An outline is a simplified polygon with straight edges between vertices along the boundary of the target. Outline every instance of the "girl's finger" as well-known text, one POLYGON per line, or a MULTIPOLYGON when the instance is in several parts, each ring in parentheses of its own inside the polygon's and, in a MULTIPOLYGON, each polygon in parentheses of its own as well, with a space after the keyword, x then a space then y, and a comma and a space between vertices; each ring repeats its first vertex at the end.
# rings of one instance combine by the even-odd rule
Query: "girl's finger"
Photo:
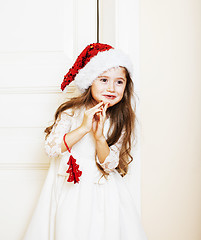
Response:
POLYGON ((92 108, 88 109, 87 111, 90 116, 94 116, 94 114, 98 113, 96 112, 100 112, 103 110, 99 107, 104 103, 100 103, 98 104, 92 108))
POLYGON ((100 119, 100 114, 102 113, 99 112, 95 114, 94 115, 94 119, 97 121, 101 120, 100 119))
POLYGON ((93 115, 101 113, 103 111, 100 109, 94 109, 94 111, 90 113, 93 115))
POLYGON ((90 110, 94 111, 93 110, 98 108, 103 105, 103 102, 101 102, 99 103, 90 109, 90 110))
POLYGON ((94 114, 100 113, 104 110, 100 108, 96 109, 91 109, 90 111, 90 115, 96 115, 94 114))
POLYGON ((88 116, 92 117, 93 115, 94 117, 94 113, 95 114, 102 111, 100 108, 95 109, 97 108, 94 109, 90 108, 92 109, 87 110, 88 116))
POLYGON ((103 108, 102 116, 103 114, 104 118, 106 116, 106 112, 109 105, 109 103, 106 103, 103 108))
POLYGON ((106 103, 104 107, 105 113, 108 107, 109 107, 110 103, 106 103))

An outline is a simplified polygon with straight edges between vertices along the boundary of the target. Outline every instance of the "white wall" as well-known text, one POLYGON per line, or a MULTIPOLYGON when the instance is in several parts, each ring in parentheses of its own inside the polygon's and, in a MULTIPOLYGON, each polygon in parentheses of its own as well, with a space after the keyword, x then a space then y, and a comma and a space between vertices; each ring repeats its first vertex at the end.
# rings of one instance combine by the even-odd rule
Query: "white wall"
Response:
POLYGON ((177 0, 162 1, 152 0, 140 0, 140 69, 141 111, 142 134, 141 149, 142 179, 142 212, 143 222, 147 231, 150 240, 191 240, 201 240, 201 230, 200 226, 201 220, 200 210, 201 196, 201 153, 200 149, 201 137, 200 125, 201 121, 201 7, 201 1, 193 0, 187 0, 183 1, 177 0))

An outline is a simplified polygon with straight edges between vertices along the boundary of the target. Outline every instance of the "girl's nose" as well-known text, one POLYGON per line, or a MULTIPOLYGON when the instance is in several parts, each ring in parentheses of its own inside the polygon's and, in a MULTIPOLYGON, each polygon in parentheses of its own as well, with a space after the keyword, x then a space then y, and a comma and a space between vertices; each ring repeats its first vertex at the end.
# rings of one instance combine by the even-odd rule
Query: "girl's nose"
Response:
POLYGON ((114 92, 114 83, 113 82, 109 82, 108 86, 107 91, 112 92, 114 92))

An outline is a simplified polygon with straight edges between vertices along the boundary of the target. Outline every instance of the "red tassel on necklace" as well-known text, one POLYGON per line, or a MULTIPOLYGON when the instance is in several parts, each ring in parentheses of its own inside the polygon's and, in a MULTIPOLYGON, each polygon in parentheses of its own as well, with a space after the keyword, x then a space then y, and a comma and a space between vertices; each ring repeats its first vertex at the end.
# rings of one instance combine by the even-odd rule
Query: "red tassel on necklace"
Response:
MULTIPOLYGON (((76 164, 76 159, 71 155, 70 155, 68 163, 67 163, 69 166, 68 170, 65 172, 70 174, 68 179, 67 182, 71 182, 74 181, 74 185, 76 183, 79 183, 80 179, 78 178, 82 175, 82 171, 79 170, 79 166, 80 165, 76 164)), ((66 133, 63 138, 63 140, 67 149, 69 152, 70 154, 71 152, 71 148, 70 150, 65 140, 65 135, 68 133, 66 133)))

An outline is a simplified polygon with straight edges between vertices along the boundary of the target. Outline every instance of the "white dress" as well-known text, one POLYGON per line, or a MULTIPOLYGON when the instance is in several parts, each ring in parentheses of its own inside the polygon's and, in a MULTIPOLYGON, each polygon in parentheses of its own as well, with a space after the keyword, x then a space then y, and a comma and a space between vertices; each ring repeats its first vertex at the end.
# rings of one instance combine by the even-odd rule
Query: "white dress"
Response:
MULTIPOLYGON (((77 143, 72 148, 71 153, 82 172, 79 183, 67 182, 69 174, 66 172, 69 166, 67 164, 70 155, 67 151, 62 154, 60 147, 64 134, 77 128, 82 122, 84 112, 84 108, 79 111, 75 111, 75 115, 69 116, 73 112, 69 109, 63 112, 60 119, 58 119, 47 139, 45 141, 45 149, 50 158, 50 167, 36 207, 30 223, 23 239, 24 240, 148 240, 137 211, 131 194, 126 184, 115 168, 118 164, 119 159, 118 156, 121 143, 121 137, 115 145, 110 147, 110 153, 101 166, 109 173, 108 180, 103 177, 100 179, 102 175, 98 169, 95 162, 95 143, 93 134, 88 133, 77 143)), ((104 134, 106 137, 109 127, 109 119, 107 119, 104 126, 104 134)))

